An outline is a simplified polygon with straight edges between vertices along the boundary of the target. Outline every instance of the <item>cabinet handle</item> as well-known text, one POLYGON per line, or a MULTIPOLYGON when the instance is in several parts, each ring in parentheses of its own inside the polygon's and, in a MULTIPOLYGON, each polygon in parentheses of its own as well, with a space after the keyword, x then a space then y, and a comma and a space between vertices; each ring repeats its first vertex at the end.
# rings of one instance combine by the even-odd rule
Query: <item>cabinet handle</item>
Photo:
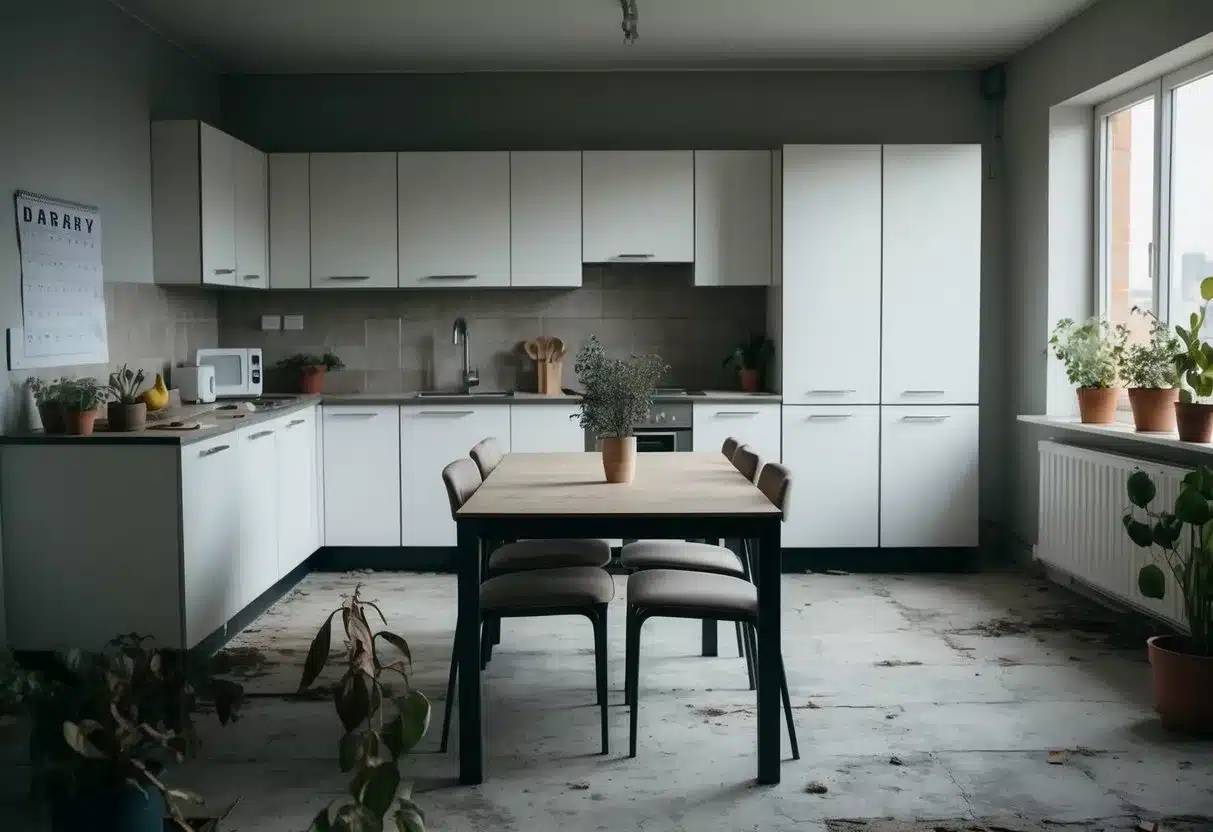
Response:
POLYGON ((242 276, 242 280, 247 281, 251 281, 260 280, 261 276, 258 274, 246 274, 242 276))
POLYGON ((456 411, 446 410, 439 411, 429 410, 419 411, 418 415, 428 417, 432 416, 443 417, 462 417, 474 414, 474 410, 460 410, 456 411))
POLYGON ((222 268, 218 269, 214 269, 213 272, 216 275, 222 275, 235 274, 236 270, 235 268, 222 268))
POLYGON ((902 395, 914 395, 933 396, 944 395, 946 391, 942 390, 904 390, 902 395))
POLYGON ((423 279, 429 280, 448 281, 446 280, 454 281, 475 280, 479 274, 432 274, 423 276, 423 279))
POLYGON ((361 281, 370 279, 370 275, 330 275, 327 279, 337 281, 361 281))
POLYGON ((220 445, 203 451, 199 453, 199 457, 206 457, 217 454, 230 448, 230 445, 220 445))
POLYGON ((917 416, 913 415, 908 415, 901 417, 901 420, 907 422, 924 422, 928 423, 937 422, 941 422, 951 417, 944 415, 921 415, 917 416))
POLYGON ((806 421, 838 421, 853 418, 854 414, 852 413, 841 413, 839 414, 815 414, 809 415, 806 419, 806 421))
POLYGON ((255 433, 250 436, 250 440, 254 440, 262 438, 271 435, 275 432, 272 430, 260 431, 262 432, 255 433))
POLYGON ((749 417, 758 415, 758 411, 716 411, 714 415, 718 417, 749 417))
POLYGON ((653 253, 622 253, 616 255, 616 259, 635 260, 653 259, 656 255, 653 253))
POLYGON ((856 390, 850 389, 813 389, 806 392, 811 395, 817 394, 818 395, 830 394, 837 395, 847 395, 856 393, 856 390))
POLYGON ((326 418, 366 419, 370 419, 374 418, 379 414, 375 413, 345 412, 330 412, 325 414, 326 418))
POLYGON ((288 429, 305 423, 306 419, 297 419, 289 422, 287 426, 288 429))

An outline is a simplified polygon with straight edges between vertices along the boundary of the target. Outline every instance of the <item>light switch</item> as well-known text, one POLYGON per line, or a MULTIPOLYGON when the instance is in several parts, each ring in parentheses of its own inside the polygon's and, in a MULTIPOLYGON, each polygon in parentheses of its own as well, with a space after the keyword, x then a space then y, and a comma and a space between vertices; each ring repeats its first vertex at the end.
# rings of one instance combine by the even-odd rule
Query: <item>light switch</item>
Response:
POLYGON ((285 315, 283 318, 283 329, 289 331, 302 331, 304 328, 304 317, 301 315, 285 315))
POLYGON ((282 317, 278 315, 263 315, 261 318, 261 331, 278 331, 282 329, 282 317))

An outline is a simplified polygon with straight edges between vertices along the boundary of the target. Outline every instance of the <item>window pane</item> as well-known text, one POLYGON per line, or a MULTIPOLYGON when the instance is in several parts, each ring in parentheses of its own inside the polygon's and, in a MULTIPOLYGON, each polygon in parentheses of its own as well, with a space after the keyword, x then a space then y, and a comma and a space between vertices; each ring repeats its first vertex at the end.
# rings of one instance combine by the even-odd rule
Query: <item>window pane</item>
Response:
POLYGON ((1134 305, 1153 311, 1153 282, 1149 268, 1154 224, 1153 207, 1155 104, 1152 98, 1108 116, 1105 129, 1105 175, 1106 198, 1104 224, 1107 236, 1103 242, 1108 296, 1108 316, 1113 322, 1130 324, 1134 337, 1146 337, 1149 328, 1142 316, 1129 316, 1134 305))
POLYGON ((1183 323, 1200 305, 1199 284, 1202 279, 1213 275, 1213 76, 1206 76, 1174 89, 1174 114, 1171 192, 1172 205, 1171 224, 1171 299, 1172 320, 1183 323))

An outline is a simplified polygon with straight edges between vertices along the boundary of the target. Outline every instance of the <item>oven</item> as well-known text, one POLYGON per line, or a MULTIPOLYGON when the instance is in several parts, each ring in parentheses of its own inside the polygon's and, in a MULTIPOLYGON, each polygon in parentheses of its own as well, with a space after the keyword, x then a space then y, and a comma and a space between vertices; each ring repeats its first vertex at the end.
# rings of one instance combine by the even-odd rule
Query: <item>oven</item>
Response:
MULTIPOLYGON (((637 422, 633 427, 638 453, 661 452, 691 452, 693 448, 693 406, 688 402, 668 402, 660 401, 653 404, 643 420, 637 422)), ((587 436, 586 449, 592 451, 598 449, 598 443, 594 437, 587 436)))

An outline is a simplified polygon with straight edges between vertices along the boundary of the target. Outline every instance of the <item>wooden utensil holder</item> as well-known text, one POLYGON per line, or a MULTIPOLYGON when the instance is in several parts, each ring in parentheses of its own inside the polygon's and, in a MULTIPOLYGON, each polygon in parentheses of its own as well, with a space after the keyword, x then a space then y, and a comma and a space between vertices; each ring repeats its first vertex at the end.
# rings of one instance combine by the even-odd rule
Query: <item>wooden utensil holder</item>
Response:
POLYGON ((555 360, 541 359, 537 363, 538 393, 546 395, 562 395, 562 383, 563 361, 559 359, 555 360))

